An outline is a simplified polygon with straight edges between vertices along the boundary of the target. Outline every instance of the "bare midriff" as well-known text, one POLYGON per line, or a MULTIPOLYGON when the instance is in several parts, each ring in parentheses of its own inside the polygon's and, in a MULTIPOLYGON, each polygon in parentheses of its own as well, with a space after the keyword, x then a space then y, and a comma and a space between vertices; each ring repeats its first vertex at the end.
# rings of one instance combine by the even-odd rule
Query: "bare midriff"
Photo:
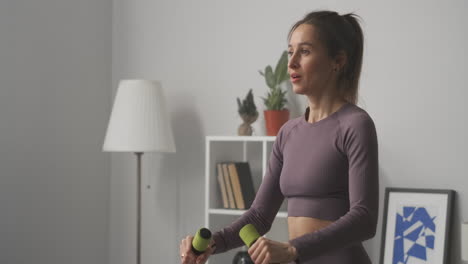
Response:
POLYGON ((290 217, 292 216, 288 217, 288 224, 289 238, 290 240, 306 234, 309 233, 316 231, 325 227, 334 222, 332 221, 324 220, 316 218, 306 217, 290 217))

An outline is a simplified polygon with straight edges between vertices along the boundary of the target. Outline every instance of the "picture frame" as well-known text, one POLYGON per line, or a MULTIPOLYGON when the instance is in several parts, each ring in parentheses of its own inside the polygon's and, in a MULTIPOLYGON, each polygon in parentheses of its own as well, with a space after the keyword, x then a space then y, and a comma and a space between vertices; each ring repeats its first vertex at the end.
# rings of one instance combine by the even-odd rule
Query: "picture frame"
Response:
POLYGON ((427 263, 448 264, 449 256, 450 236, 455 190, 438 189, 392 188, 388 187, 385 192, 380 258, 380 264, 416 264, 427 263))

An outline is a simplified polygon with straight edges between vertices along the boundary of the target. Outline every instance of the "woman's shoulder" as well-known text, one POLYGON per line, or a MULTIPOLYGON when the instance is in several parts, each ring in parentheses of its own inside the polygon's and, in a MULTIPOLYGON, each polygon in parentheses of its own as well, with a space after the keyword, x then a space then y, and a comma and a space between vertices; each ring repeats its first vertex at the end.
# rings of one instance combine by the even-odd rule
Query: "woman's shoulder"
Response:
POLYGON ((281 142, 285 140, 288 135, 300 122, 300 117, 296 118, 294 118, 290 119, 283 124, 279 130, 276 137, 277 137, 277 141, 281 142))
POLYGON ((342 127, 342 129, 346 130, 351 129, 353 130, 367 128, 374 128, 375 126, 374 120, 368 112, 360 106, 350 103, 348 107, 343 111, 342 111, 338 117, 339 122, 342 127))
POLYGON ((285 132, 286 134, 290 131, 300 123, 302 116, 298 116, 300 117, 297 117, 290 119, 285 123, 283 125, 280 129, 280 132, 284 134, 285 132))

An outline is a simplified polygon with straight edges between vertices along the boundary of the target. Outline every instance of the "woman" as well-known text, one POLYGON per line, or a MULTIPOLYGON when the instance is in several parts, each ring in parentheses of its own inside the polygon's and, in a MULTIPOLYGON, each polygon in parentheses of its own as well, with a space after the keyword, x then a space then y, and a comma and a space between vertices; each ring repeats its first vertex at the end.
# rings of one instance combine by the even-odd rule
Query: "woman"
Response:
POLYGON ((215 233, 208 251, 197 258, 190 251, 191 235, 183 239, 180 248, 183 263, 204 263, 209 255, 221 253, 243 245, 238 233, 245 224, 252 223, 262 235, 267 233, 285 197, 288 197, 288 218, 289 240, 286 244, 261 237, 247 250, 255 263, 341 263, 371 263, 361 242, 374 237, 377 225, 379 189, 378 182, 378 148, 376 130, 373 121, 366 111, 356 105, 359 79, 361 70, 363 50, 363 33, 353 14, 340 15, 330 11, 317 11, 308 14, 294 25, 288 35, 288 45, 289 57, 288 68, 294 92, 307 96, 308 105, 303 116, 288 121, 280 130, 273 146, 266 173, 251 208, 232 224, 215 233))

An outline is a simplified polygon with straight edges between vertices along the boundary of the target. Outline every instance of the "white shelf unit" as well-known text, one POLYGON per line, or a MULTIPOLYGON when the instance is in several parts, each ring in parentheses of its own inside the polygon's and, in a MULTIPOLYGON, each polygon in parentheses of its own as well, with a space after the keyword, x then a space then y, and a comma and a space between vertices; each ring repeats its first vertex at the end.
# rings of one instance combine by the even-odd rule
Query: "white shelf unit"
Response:
MULTIPOLYGON (((243 214, 247 210, 229 209, 223 208, 221 194, 216 176, 217 176, 216 165, 219 162, 248 161, 251 169, 255 191, 257 192, 266 171, 268 161, 273 143, 276 137, 272 136, 207 136, 205 144, 205 227, 215 232, 228 225, 234 221, 243 214)), ((287 215, 286 198, 269 232, 265 236, 275 240, 284 242, 288 240, 287 215)), ((209 264, 226 263, 231 263, 235 255, 242 248, 238 248, 221 254, 214 255, 209 258, 209 264)))

